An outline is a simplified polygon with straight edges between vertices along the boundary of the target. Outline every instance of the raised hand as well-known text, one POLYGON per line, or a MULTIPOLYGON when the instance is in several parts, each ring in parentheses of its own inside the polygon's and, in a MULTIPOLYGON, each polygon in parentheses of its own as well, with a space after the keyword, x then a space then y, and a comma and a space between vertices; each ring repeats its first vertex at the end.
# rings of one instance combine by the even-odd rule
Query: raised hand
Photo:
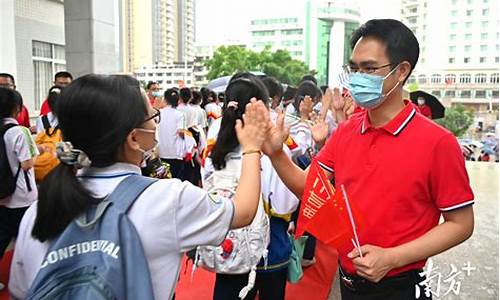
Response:
POLYGON ((267 156, 272 156, 280 152, 283 148, 283 144, 289 136, 289 130, 284 124, 284 119, 285 115, 283 113, 279 113, 277 120, 275 125, 271 120, 270 123, 271 128, 268 132, 268 135, 266 141, 263 145, 262 150, 267 156))
POLYGON ((313 110, 313 102, 311 97, 309 96, 305 96, 303 101, 300 102, 299 107, 299 113, 302 121, 309 120, 310 118, 310 116, 313 110))
POLYGON ((315 143, 320 146, 324 144, 328 135, 328 131, 329 127, 327 123, 325 121, 325 117, 321 115, 322 114, 318 115, 313 114, 312 121, 313 121, 313 125, 309 125, 312 135, 312 137, 315 143))
POLYGON ((245 113, 243 116, 243 122, 237 119, 235 127, 238 139, 243 151, 262 150, 262 145, 267 138, 271 123, 269 113, 266 107, 262 101, 258 101, 254 98, 252 98, 250 103, 246 104, 245 113))

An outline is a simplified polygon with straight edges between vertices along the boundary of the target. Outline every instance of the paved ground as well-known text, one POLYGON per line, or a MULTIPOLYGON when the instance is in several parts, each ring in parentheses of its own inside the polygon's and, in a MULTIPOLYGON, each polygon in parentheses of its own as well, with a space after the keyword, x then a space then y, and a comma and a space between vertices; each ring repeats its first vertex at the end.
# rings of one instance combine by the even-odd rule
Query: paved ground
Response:
MULTIPOLYGON (((475 230, 473 236, 467 241, 459 246, 432 258, 434 268, 439 268, 430 274, 434 277, 431 284, 434 300, 451 300, 460 299, 487 300, 499 298, 498 282, 499 283, 498 261, 499 253, 498 211, 499 191, 499 163, 468 162, 467 168, 476 199, 475 210, 475 230), (438 282, 440 282, 439 295, 438 294, 438 282), (454 267, 457 271, 452 273, 454 267), (467 266, 470 271, 466 272, 467 266)), ((328 300, 336 300, 340 299, 338 292, 338 283, 334 283, 334 287, 328 300)))

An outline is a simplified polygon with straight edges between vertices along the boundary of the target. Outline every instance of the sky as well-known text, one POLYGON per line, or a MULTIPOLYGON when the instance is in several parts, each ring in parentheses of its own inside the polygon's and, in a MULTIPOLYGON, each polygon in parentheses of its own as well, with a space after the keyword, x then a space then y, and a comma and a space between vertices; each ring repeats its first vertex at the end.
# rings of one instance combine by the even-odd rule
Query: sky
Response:
MULTIPOLYGON (((246 42, 249 37, 250 20, 260 18, 301 16, 304 12, 306 0, 195 0, 196 38, 196 45, 216 45, 229 44, 236 41, 246 42)), ((357 0, 361 13, 361 22, 374 18, 399 18, 400 0, 357 0)), ((355 0, 349 2, 355 2, 355 0)))

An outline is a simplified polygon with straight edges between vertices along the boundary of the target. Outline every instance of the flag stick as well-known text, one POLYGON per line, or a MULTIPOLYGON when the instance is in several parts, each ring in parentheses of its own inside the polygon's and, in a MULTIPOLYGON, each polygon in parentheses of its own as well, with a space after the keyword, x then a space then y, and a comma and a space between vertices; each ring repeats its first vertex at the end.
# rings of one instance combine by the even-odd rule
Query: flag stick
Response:
POLYGON ((348 212, 349 217, 353 231, 358 251, 361 257, 363 257, 363 255, 361 251, 361 248, 357 234, 355 222, 353 217, 347 194, 345 188, 345 187, 342 183, 340 186, 342 190, 343 195, 346 203, 346 205, 348 212))

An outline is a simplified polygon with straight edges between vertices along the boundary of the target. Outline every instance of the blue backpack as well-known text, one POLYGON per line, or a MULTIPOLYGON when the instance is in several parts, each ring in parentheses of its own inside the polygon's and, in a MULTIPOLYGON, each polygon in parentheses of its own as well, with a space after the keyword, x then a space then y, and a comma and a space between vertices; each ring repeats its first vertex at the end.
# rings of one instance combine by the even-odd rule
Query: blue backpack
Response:
POLYGON ((122 181, 113 192, 93 209, 72 221, 58 238, 54 240, 49 248, 39 271, 28 293, 27 299, 56 299, 60 300, 99 299, 154 299, 153 290, 148 265, 139 235, 128 217, 127 212, 139 195, 156 180, 136 175, 131 175, 122 181))

